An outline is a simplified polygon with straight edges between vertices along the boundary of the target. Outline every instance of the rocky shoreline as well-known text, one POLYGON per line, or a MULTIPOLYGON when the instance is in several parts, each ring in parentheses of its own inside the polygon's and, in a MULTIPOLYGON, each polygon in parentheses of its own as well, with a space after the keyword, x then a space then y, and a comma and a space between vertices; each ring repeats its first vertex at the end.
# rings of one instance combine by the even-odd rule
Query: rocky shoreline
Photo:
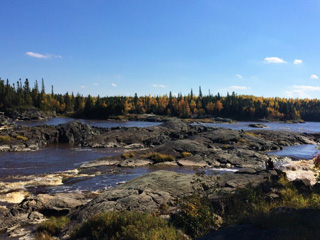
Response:
MULTIPOLYGON (((248 184, 256 186, 272 179, 279 179, 284 173, 280 171, 266 171, 264 163, 270 157, 266 155, 266 151, 278 150, 288 146, 306 144, 315 144, 319 141, 320 135, 279 131, 252 130, 247 131, 218 128, 211 128, 200 125, 190 125, 176 118, 168 118, 161 125, 147 128, 123 128, 119 127, 107 129, 91 127, 78 121, 56 126, 44 126, 34 127, 7 125, 1 131, 0 151, 35 151, 51 143, 73 143, 81 147, 102 148, 115 147, 126 149, 122 155, 111 157, 105 157, 82 165, 76 170, 82 173, 95 170, 102 166, 135 167, 150 165, 159 165, 204 168, 208 167, 223 168, 235 168, 239 170, 235 173, 229 173, 216 176, 211 176, 200 174, 183 174, 166 171, 157 171, 137 178, 115 188, 106 190, 97 196, 83 193, 43 194, 28 197, 21 202, 8 209, 0 210, 0 231, 5 231, 12 236, 20 234, 25 224, 41 222, 49 216, 56 216, 67 215, 71 220, 64 232, 64 238, 77 226, 99 211, 120 210, 155 212, 163 205, 168 205, 171 213, 178 211, 176 202, 178 198, 196 193, 207 197, 212 201, 219 201, 226 195, 231 193, 240 188, 246 188, 248 184)), ((277 161, 278 157, 272 156, 273 161, 277 161)))

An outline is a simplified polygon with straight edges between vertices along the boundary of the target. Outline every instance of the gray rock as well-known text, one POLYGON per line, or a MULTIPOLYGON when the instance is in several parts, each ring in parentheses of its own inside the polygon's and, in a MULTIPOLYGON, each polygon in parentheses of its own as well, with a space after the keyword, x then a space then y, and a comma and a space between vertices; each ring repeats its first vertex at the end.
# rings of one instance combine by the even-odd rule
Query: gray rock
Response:
POLYGON ((181 197, 196 193, 196 192, 204 194, 204 186, 208 186, 206 188, 214 187, 214 182, 212 178, 208 176, 198 176, 194 174, 181 174, 170 171, 156 171, 134 179, 123 184, 116 188, 107 190, 84 206, 74 211, 70 216, 73 220, 68 229, 72 229, 92 216, 100 212, 107 211, 116 210, 120 211, 127 210, 154 212, 163 204, 167 204, 171 206, 175 206, 175 202, 178 197, 181 197))

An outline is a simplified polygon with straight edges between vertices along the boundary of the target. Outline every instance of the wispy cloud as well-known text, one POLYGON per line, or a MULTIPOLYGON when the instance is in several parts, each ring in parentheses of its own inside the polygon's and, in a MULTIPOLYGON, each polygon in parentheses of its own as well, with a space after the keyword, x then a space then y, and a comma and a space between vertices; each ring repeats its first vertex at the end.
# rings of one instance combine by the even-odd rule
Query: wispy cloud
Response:
POLYGON ((292 62, 297 65, 298 64, 302 64, 303 62, 303 61, 299 59, 296 59, 292 62))
POLYGON ((113 77, 116 78, 120 78, 122 76, 119 74, 113 74, 113 77))
POLYGON ((116 87, 118 86, 114 83, 110 84, 114 87, 116 87))
POLYGON ((314 74, 313 73, 310 77, 310 79, 318 79, 318 76, 314 74))
POLYGON ((85 89, 87 87, 83 85, 80 86, 81 89, 85 89))
POLYGON ((238 74, 235 75, 235 76, 240 79, 243 79, 242 75, 238 74))
POLYGON ((276 57, 267 57, 264 59, 264 63, 270 64, 271 63, 287 63, 286 61, 280 58, 276 57))
POLYGON ((99 83, 95 83, 97 82, 93 83, 94 86, 99 86, 99 83))
POLYGON ((244 86, 231 86, 230 89, 235 90, 245 90, 250 89, 248 87, 244 86))
POLYGON ((26 56, 27 55, 31 57, 42 59, 58 58, 62 58, 62 56, 61 55, 45 54, 38 53, 32 52, 26 52, 26 56))
POLYGON ((153 87, 158 88, 166 88, 166 86, 161 84, 152 84, 153 87))
POLYGON ((289 97, 309 98, 311 97, 308 94, 308 93, 318 91, 320 91, 320 86, 316 86, 300 85, 293 85, 290 91, 286 91, 286 95, 289 97))

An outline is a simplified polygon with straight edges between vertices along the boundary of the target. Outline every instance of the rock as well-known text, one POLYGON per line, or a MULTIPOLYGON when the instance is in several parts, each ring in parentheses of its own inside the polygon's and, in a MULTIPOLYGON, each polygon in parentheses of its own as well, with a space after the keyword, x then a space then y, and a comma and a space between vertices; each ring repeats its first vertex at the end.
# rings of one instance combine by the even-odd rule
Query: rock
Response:
POLYGON ((30 221, 35 221, 40 220, 44 218, 44 215, 40 213, 35 211, 36 212, 32 212, 28 215, 28 219, 32 220, 30 221))
POLYGON ((222 143, 226 144, 234 142, 238 142, 240 140, 240 136, 239 131, 237 131, 229 129, 217 129, 203 136, 214 143, 222 143))
POLYGON ((164 128, 168 128, 175 131, 188 131, 188 125, 180 119, 176 118, 172 118, 165 120, 160 126, 164 128))
POLYGON ((253 174, 257 173, 257 170, 250 168, 241 168, 243 169, 239 169, 236 173, 237 174, 253 174))
POLYGON ((89 168, 101 166, 115 166, 120 164, 120 161, 118 160, 106 159, 108 160, 101 159, 100 159, 87 163, 85 163, 80 166, 80 170, 82 168, 89 168))
POLYGON ((86 195, 82 193, 78 192, 71 192, 69 193, 43 194, 26 198, 21 203, 14 206, 8 211, 4 214, 2 223, 0 221, 0 231, 10 228, 14 229, 20 226, 26 225, 32 223, 37 223, 42 220, 44 216, 59 216, 68 214, 71 210, 81 206, 85 204, 89 201, 86 195))
POLYGON ((19 208, 23 209, 27 212, 37 211, 45 215, 65 215, 70 212, 70 210, 82 205, 86 203, 87 199, 85 198, 84 194, 77 192, 73 192, 71 193, 57 193, 53 195, 47 194, 40 194, 35 197, 30 197, 24 200, 19 204, 19 208))
POLYGON ((79 121, 75 121, 73 122, 72 122, 60 125, 57 126, 57 130, 59 134, 59 142, 62 143, 78 143, 91 136, 95 134, 96 132, 88 124, 84 124, 79 121))
POLYGON ((208 148, 199 142, 187 139, 186 139, 181 140, 169 141, 168 142, 160 146, 153 149, 151 150, 153 151, 161 153, 168 154, 172 155, 176 157, 180 157, 183 152, 188 152, 193 154, 200 153, 204 154, 208 152, 208 148))
POLYGON ((103 159, 100 159, 87 163, 82 164, 80 167, 80 169, 83 168, 89 168, 101 166, 115 166, 120 164, 120 161, 119 160, 107 159, 101 158, 103 159))
POLYGON ((136 160, 128 159, 124 161, 123 161, 118 164, 118 166, 123 167, 140 167, 150 165, 152 164, 152 161, 148 160, 136 160))
POLYGON ((234 121, 232 119, 226 118, 217 117, 213 119, 216 120, 214 121, 221 122, 231 123, 234 121))
POLYGON ((263 124, 256 123, 254 124, 249 124, 248 127, 255 128, 267 128, 267 125, 263 124))
POLYGON ((312 187, 311 183, 309 179, 295 179, 293 182, 293 183, 297 189, 298 189, 299 193, 310 193, 312 191, 312 187))
POLYGON ((35 120, 40 120, 56 117, 56 113, 54 111, 52 112, 44 112, 36 108, 29 108, 29 109, 21 111, 15 110, 11 110, 6 112, 5 115, 14 120, 28 120, 26 121, 35 120))
POLYGON ((3 145, 1 146, 0 147, 0 152, 6 152, 10 150, 12 148, 8 145, 3 145))
POLYGON ((127 149, 139 149, 144 148, 144 145, 140 143, 135 143, 128 145, 123 148, 127 149))
MULTIPOLYGON (((252 225, 247 225, 241 224, 243 225, 238 225, 230 226, 226 228, 213 232, 205 236, 198 239, 199 240, 240 240, 238 239, 245 240, 257 240, 255 239, 264 240, 279 239, 284 235, 288 235, 288 231, 280 229, 277 229, 267 230, 256 227, 252 225)), ((289 233, 290 236, 294 235, 289 233)))
POLYGON ((4 115, 4 112, 0 112, 0 127, 4 127, 13 125, 13 123, 11 119, 4 115))
POLYGON ((74 211, 70 216, 73 220, 69 227, 69 231, 75 227, 97 213, 105 211, 116 210, 121 211, 128 210, 137 211, 156 212, 161 204, 175 205, 176 198, 186 196, 197 192, 202 193, 204 192, 204 186, 210 187, 214 187, 214 182, 210 176, 203 176, 201 177, 194 174, 181 174, 170 171, 156 171, 131 180, 113 189, 106 190, 97 197, 84 206, 74 211))
POLYGON ((181 159, 182 160, 179 160, 177 161, 178 165, 185 167, 205 167, 209 165, 204 161, 193 161, 181 159))

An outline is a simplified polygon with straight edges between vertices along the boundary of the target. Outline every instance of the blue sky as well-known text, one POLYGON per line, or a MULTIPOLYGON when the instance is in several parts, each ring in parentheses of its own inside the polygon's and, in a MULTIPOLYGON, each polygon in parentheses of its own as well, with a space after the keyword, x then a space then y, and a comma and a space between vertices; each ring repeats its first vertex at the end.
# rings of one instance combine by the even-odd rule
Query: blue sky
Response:
POLYGON ((204 94, 209 92, 225 95, 227 91, 257 96, 302 97, 319 98, 320 94, 320 16, 320 1, 314 0, 240 0, 90 0, 56 0, 52 1, 40 0, 0 0, 0 77, 15 82, 20 78, 27 78, 32 82, 44 78, 47 92, 53 84, 56 93, 70 92, 103 96, 144 94, 161 95, 169 92, 187 94, 192 87, 196 94, 200 85, 204 94))

